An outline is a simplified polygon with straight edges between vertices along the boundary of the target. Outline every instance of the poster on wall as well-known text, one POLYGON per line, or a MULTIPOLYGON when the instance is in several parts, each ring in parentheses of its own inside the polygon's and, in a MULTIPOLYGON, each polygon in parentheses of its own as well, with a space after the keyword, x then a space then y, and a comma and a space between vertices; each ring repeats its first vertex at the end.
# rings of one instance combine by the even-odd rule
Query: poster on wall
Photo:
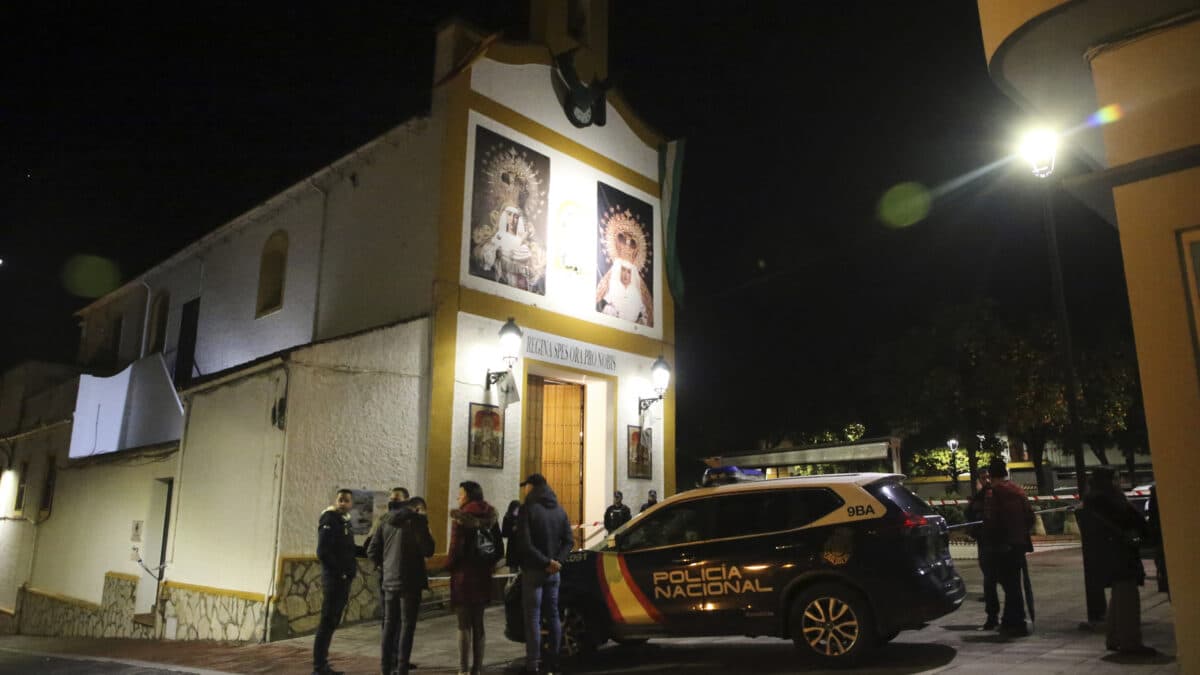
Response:
POLYGON ((550 177, 550 158, 481 126, 476 126, 470 230, 470 251, 469 269, 471 275, 540 295, 545 295, 547 226, 547 199, 550 177))
POLYGON ((352 496, 352 505, 349 514, 352 532, 356 535, 364 535, 369 533, 374 522, 375 506, 380 496, 386 494, 377 491, 367 490, 351 490, 352 496))
POLYGON ((597 210, 599 225, 597 262, 596 312, 650 327, 654 326, 653 277, 653 239, 652 235, 653 209, 651 205, 610 186, 597 181, 597 210))
POLYGON ((504 460, 503 433, 503 414, 498 406, 471 402, 469 409, 469 434, 467 459, 468 466, 503 469, 504 460))
POLYGON ((628 477, 632 479, 652 479, 652 456, 651 452, 653 433, 653 429, 628 424, 628 477))

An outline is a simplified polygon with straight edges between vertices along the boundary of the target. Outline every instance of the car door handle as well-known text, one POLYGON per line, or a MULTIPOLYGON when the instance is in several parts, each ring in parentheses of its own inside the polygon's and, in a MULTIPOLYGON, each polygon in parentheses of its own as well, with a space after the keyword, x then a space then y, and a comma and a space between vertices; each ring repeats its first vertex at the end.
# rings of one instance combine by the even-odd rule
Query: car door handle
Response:
POLYGON ((672 559, 672 563, 679 564, 688 564, 693 562, 697 559, 694 556, 688 553, 683 553, 672 559))

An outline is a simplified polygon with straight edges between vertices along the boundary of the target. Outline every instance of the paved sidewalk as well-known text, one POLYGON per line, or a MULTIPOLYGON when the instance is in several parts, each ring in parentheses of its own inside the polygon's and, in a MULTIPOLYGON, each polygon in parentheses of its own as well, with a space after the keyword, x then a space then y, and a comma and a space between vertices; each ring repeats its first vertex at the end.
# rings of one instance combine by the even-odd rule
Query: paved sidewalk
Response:
MULTIPOLYGON (((1038 619, 1031 637, 1007 640, 975 629, 985 618, 979 595, 980 573, 971 560, 957 564, 972 591, 963 607, 922 630, 902 633, 862 673, 1089 673, 1178 673, 1174 655, 1173 613, 1165 595, 1155 592, 1152 580, 1142 590, 1144 641, 1165 653, 1154 659, 1129 659, 1104 650, 1104 634, 1081 631, 1077 625, 1084 612, 1079 552, 1078 548, 1033 554, 1030 559, 1038 619)), ((230 673, 309 673, 312 637, 261 645, 120 640, 89 640, 9 636, 0 638, 0 650, 97 656, 136 661, 128 670, 112 669, 94 672, 145 672, 145 665, 180 666, 230 673)), ((621 647, 610 643, 569 671, 593 673, 654 673, 685 670, 689 675, 810 672, 800 666, 789 641, 769 638, 731 637, 657 640, 641 647, 621 647)), ((456 621, 449 615, 422 620, 418 626, 413 661, 420 666, 415 675, 456 673, 456 621)), ((378 621, 340 629, 333 640, 334 666, 353 674, 378 673, 378 621)), ((523 646, 503 639, 503 610, 495 605, 486 614, 488 638, 487 672, 496 673, 515 670, 522 664, 523 646)))

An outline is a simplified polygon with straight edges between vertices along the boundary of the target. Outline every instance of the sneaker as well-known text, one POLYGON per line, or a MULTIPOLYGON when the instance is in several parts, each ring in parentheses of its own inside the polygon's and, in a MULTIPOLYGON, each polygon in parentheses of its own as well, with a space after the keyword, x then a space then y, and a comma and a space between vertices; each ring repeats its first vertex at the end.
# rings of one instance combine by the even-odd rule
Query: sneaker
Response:
POLYGON ((989 631, 994 630, 998 627, 998 623, 996 619, 992 618, 988 618, 979 630, 982 631, 989 631))

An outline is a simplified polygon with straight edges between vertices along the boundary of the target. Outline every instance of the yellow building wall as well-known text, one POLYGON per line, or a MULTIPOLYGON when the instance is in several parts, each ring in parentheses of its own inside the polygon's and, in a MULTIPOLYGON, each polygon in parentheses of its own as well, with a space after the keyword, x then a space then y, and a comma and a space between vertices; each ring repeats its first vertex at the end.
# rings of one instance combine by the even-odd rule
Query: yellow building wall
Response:
POLYGON ((984 49, 987 61, 991 62, 993 56, 1003 41, 1031 20, 1071 0, 979 0, 978 4, 984 49))
MULTIPOLYGON (((1179 241, 1179 231, 1200 226, 1200 168, 1193 168, 1114 188, 1114 196, 1140 369, 1148 431, 1160 501, 1181 672, 1200 672, 1200 647, 1192 638, 1200 634, 1200 541, 1195 535, 1196 495, 1192 470, 1200 459, 1200 373, 1179 241)), ((1110 165, 1117 166, 1200 143, 1200 22, 1155 33, 1099 53, 1092 61, 1093 77, 1099 101, 1121 104, 1126 117, 1103 128, 1110 165)))

